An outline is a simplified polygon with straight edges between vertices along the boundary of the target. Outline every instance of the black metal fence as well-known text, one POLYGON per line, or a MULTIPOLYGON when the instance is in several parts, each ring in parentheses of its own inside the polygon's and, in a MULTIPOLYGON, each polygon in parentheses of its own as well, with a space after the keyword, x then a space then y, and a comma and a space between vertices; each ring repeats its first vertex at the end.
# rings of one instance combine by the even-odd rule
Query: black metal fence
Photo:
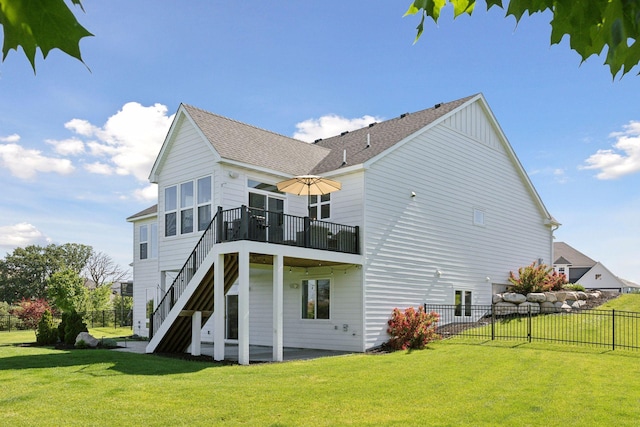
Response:
POLYGON ((640 350, 640 313, 615 310, 575 310, 570 312, 548 313, 538 313, 530 307, 520 310, 502 311, 491 305, 438 305, 424 304, 426 312, 437 312, 440 316, 438 331, 444 338, 455 335, 482 339, 499 340, 514 340, 563 343, 620 349, 640 350))
MULTIPOLYGON (((106 310, 104 311, 95 311, 82 314, 83 318, 88 327, 113 327, 117 328, 122 327, 132 327, 132 310, 106 310)), ((0 332, 8 332, 18 330, 26 330, 30 329, 18 316, 12 315, 0 315, 0 332)), ((61 320, 60 315, 55 315, 54 318, 57 322, 61 320)))

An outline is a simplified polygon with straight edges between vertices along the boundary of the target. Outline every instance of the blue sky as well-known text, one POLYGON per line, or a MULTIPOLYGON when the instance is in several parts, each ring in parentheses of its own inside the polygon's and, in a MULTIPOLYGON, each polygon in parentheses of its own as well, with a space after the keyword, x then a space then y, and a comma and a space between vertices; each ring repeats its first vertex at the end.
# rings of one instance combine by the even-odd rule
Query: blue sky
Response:
POLYGON ((550 47, 549 15, 525 17, 518 26, 498 8, 486 13, 481 5, 472 17, 464 16, 453 21, 448 9, 437 26, 429 21, 420 42, 413 44, 418 17, 401 18, 410 2, 370 1, 366 3, 341 1, 305 2, 231 2, 196 0, 185 2, 84 0, 85 13, 77 11, 78 20, 95 35, 80 42, 86 66, 55 50, 44 60, 38 56, 36 76, 22 52, 12 51, 0 66, 0 176, 3 192, 0 204, 0 256, 20 245, 75 242, 91 245, 125 267, 132 261, 132 231, 126 217, 155 203, 146 178, 176 109, 183 102, 250 124, 291 136, 302 131, 310 139, 318 132, 336 132, 367 115, 385 119, 482 92, 550 212, 563 224, 555 236, 604 264, 616 274, 640 284, 640 79, 634 73, 613 81, 601 58, 593 57, 583 64, 566 42, 550 47))

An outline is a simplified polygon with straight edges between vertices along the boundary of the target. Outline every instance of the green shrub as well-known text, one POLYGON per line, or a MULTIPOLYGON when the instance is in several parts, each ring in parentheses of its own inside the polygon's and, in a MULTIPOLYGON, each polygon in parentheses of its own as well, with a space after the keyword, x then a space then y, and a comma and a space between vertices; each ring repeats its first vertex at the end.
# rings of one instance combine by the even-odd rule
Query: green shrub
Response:
POLYGON ((511 284, 510 291, 525 295, 534 292, 544 292, 561 290, 566 283, 566 275, 555 272, 552 267, 549 267, 544 264, 538 264, 535 262, 530 265, 525 267, 518 268, 518 277, 515 277, 514 273, 510 272, 509 280, 511 284))
POLYGON ((583 286, 579 284, 566 284, 562 287, 565 289, 575 291, 580 291, 584 292, 585 290, 584 286, 583 286))
POLYGON ((50 310, 45 310, 41 317, 40 321, 38 323, 36 333, 36 340, 39 345, 51 345, 55 344, 58 340, 58 330, 50 310))
POLYGON ((391 319, 388 322, 388 327, 387 332, 391 337, 387 344, 388 347, 395 350, 422 349, 430 342, 440 338, 436 332, 437 323, 439 320, 439 316, 436 312, 426 313, 422 306, 417 311, 413 307, 409 307, 403 312, 397 308, 394 308, 391 319))
POLYGON ((90 348, 88 344, 83 340, 79 340, 76 344, 75 342, 75 347, 79 349, 86 349, 90 348))
POLYGON ((73 311, 62 314, 62 321, 58 328, 59 336, 61 340, 66 344, 73 345, 77 336, 81 332, 88 332, 87 326, 83 320, 82 315, 74 311, 73 311))

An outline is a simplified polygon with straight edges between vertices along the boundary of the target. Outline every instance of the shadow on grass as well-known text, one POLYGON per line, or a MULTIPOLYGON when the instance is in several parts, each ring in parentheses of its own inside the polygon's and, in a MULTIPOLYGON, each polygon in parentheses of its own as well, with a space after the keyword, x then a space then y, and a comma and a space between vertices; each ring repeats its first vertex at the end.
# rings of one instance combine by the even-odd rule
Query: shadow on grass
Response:
POLYGON ((109 350, 79 350, 59 351, 53 350, 54 352, 46 354, 28 354, 5 357, 0 357, 0 371, 7 370, 14 370, 48 368, 81 367, 86 365, 103 364, 111 364, 110 370, 129 375, 165 375, 197 372, 207 368, 229 366, 223 363, 192 361, 154 355, 129 353, 109 350))

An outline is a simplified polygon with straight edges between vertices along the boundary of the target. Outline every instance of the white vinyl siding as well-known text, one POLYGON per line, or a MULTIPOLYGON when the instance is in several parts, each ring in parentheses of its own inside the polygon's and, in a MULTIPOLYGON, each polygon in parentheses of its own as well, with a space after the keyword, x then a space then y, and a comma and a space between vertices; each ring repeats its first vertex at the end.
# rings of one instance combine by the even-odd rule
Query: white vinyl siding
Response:
POLYGON ((133 298, 134 302, 133 313, 133 333, 142 336, 148 337, 148 330, 146 326, 146 300, 155 296, 159 282, 158 263, 157 257, 152 257, 153 251, 148 249, 149 258, 140 260, 139 255, 139 249, 142 242, 140 239, 140 228, 145 226, 148 230, 157 229, 157 218, 153 217, 133 222, 134 251, 133 281, 133 298))
MULTIPOLYGON (((472 126, 488 136, 488 145, 444 125, 435 126, 372 164, 366 174, 365 195, 365 273, 366 347, 382 344, 387 338, 386 323, 393 308, 415 307, 425 302, 451 304, 454 288, 473 289, 474 304, 490 304, 491 283, 507 283, 508 273, 541 257, 549 264, 551 256, 551 232, 540 209, 514 164, 503 147, 492 143, 498 137, 490 131, 490 124, 472 126), (471 216, 475 206, 483 206, 484 226, 474 226, 471 216), (435 273, 437 268, 443 272, 439 278, 435 273)), ((473 122, 486 119, 473 108, 473 122)), ((455 123, 469 123, 469 119, 453 117, 449 121, 455 123)), ((465 109, 457 115, 469 114, 465 109)))

